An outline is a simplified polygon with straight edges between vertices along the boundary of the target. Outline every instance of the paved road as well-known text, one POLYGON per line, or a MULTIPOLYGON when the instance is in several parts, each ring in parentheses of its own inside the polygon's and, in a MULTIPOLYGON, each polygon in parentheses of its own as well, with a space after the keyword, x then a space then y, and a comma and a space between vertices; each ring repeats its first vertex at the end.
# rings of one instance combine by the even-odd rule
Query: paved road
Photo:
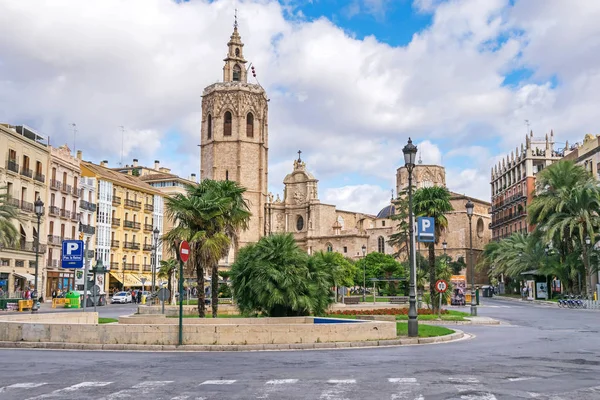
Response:
POLYGON ((596 379, 600 373, 600 311, 573 310, 492 299, 479 308, 479 315, 498 318, 511 323, 499 326, 470 326, 463 329, 475 335, 473 339, 437 345, 371 349, 271 352, 177 353, 99 352, 69 352, 34 350, 0 350, 0 399, 125 399, 129 398, 186 400, 259 399, 326 399, 330 400, 387 399, 428 400, 438 399, 485 400, 505 399, 588 400, 600 399, 600 382, 596 379))

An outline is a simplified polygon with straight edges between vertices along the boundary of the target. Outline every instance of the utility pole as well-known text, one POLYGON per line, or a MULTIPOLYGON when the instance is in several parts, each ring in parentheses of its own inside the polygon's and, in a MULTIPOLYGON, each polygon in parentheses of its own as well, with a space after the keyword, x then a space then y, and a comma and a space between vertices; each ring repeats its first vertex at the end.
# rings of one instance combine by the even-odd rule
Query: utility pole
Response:
MULTIPOLYGON (((84 285, 83 292, 84 290, 83 303, 83 312, 86 312, 87 304, 87 299, 88 273, 88 269, 89 257, 88 259, 90 237, 88 236, 87 235, 84 250, 85 261, 84 264, 84 270, 83 277, 84 285)), ((80 236, 83 236, 83 233, 81 233, 80 236)), ((95 284, 95 279, 94 281, 94 286, 95 284)))

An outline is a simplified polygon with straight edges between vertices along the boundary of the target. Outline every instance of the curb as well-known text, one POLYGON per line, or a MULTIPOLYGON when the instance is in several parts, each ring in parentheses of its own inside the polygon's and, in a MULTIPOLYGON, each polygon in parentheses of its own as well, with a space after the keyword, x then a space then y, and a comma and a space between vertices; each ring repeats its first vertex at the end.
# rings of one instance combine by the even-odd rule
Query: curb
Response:
POLYGON ((494 320, 488 321, 480 321, 482 322, 474 321, 447 321, 441 320, 443 321, 430 320, 426 321, 426 324, 431 325, 471 325, 499 325, 502 323, 498 320, 492 319, 494 320))
POLYGON ((392 347, 444 343, 461 340, 466 336, 462 331, 455 329, 455 333, 443 336, 426 338, 408 338, 373 341, 316 343, 238 345, 185 345, 181 346, 169 345, 148 345, 126 344, 94 344, 47 342, 14 342, 0 341, 0 348, 7 349, 34 349, 99 351, 103 350, 122 351, 144 351, 148 352, 165 351, 190 351, 194 352, 235 351, 274 351, 297 350, 338 349, 344 349, 374 347, 392 347))
POLYGON ((509 301, 522 303, 537 304, 557 305, 557 303, 555 302, 543 300, 523 300, 519 298, 508 297, 506 296, 494 296, 497 298, 501 300, 507 300, 509 301))

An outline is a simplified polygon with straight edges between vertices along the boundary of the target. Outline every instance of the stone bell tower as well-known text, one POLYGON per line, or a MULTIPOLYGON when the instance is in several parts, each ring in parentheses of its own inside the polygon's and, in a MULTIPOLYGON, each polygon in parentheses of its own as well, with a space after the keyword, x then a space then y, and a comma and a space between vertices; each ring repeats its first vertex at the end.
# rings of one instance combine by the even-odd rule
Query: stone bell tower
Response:
POLYGON ((244 45, 238 32, 237 17, 233 32, 227 45, 228 49, 223 70, 223 82, 214 83, 204 89, 202 97, 201 152, 201 166, 200 175, 201 179, 234 180, 246 188, 245 196, 252 214, 248 229, 240 233, 239 247, 259 240, 264 234, 264 216, 267 191, 268 167, 268 101, 265 91, 260 85, 247 82, 247 72, 243 49, 244 45))

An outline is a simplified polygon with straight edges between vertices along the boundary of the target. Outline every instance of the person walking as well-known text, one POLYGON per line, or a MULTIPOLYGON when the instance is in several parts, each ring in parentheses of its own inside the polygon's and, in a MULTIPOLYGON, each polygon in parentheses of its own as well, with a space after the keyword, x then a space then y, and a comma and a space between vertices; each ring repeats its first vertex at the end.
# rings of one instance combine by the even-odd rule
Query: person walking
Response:
POLYGON ((137 293, 137 303, 140 304, 141 304, 142 300, 142 290, 138 290, 137 293))

